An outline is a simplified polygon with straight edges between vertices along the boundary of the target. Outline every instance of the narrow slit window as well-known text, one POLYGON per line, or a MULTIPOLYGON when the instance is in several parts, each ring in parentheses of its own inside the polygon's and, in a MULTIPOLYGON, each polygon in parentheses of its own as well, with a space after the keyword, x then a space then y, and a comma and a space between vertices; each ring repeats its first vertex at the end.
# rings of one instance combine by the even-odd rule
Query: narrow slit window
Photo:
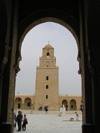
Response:
POLYGON ((46 99, 48 99, 48 95, 46 95, 46 99))
POLYGON ((49 80, 49 76, 46 76, 46 80, 49 80))
POLYGON ((48 89, 48 85, 46 85, 46 89, 48 89))
POLYGON ((51 56, 50 55, 49 51, 48 53, 47 51, 47 57, 51 56))

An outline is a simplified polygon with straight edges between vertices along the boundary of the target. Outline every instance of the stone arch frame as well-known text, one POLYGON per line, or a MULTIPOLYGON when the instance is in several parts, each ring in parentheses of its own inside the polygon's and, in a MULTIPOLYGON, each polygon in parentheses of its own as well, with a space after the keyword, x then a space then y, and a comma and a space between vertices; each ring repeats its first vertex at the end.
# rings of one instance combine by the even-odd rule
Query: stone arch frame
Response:
POLYGON ((62 101, 62 107, 64 105, 67 111, 68 109, 68 100, 64 99, 62 101))
POLYGON ((15 100, 15 105, 14 103, 15 109, 22 109, 22 98, 20 97, 16 97, 15 100), (18 104, 20 104, 20 108, 18 108, 18 104), (20 98, 20 102, 19 100, 20 98))
POLYGON ((24 109, 31 109, 32 99, 30 97, 26 97, 24 100, 24 109), (30 107, 27 106, 27 102, 30 102, 30 107), (27 101, 26 102, 26 100, 27 100, 27 101))
POLYGON ((22 43, 24 39, 24 38, 29 31, 37 25, 42 23, 49 22, 54 22, 59 24, 65 27, 66 28, 71 32, 75 39, 77 43, 78 53, 78 57, 77 55, 78 59, 80 54, 79 51, 80 53, 79 49, 80 51, 79 44, 79 38, 78 37, 80 36, 76 35, 79 33, 76 34, 76 33, 72 27, 65 22, 60 19, 52 17, 44 17, 46 18, 41 18, 31 23, 23 32, 19 39, 19 44, 18 42, 19 48, 19 57, 21 60, 21 49, 22 43))
POLYGON ((20 25, 20 27, 21 33, 19 33, 18 46, 18 52, 19 54, 17 56, 17 66, 19 66, 19 62, 20 62, 22 58, 21 55, 21 48, 23 40, 27 33, 33 28, 37 25, 42 23, 49 22, 54 22, 59 24, 63 26, 69 30, 71 32, 75 39, 77 43, 78 52, 77 57, 78 62, 79 60, 79 73, 80 71, 80 53, 79 38, 79 29, 78 25, 79 26, 77 21, 72 17, 70 18, 68 15, 61 12, 59 12, 55 10, 55 11, 48 10, 44 11, 46 10, 42 11, 41 11, 43 15, 44 16, 41 16, 42 17, 36 19, 35 21, 34 19, 32 20, 29 19, 36 17, 34 16, 40 16, 39 13, 40 12, 36 12, 36 14, 33 14, 31 15, 23 21, 20 25), (27 26, 26 24, 24 28, 23 25, 23 24, 25 20, 27 22, 27 26), (48 16, 46 16, 45 17, 45 12, 48 12, 48 16), (59 17, 58 18, 58 13, 61 16, 59 17), (53 16, 51 17, 47 17, 49 16, 53 16), (61 17, 62 15, 62 19, 61 17))
POLYGON ((70 102, 70 110, 76 110, 77 109, 76 104, 76 100, 75 99, 71 99, 70 102), (74 108, 71 107, 72 105, 73 107, 74 108))
MULTIPOLYGON (((48 16, 50 15, 50 17, 46 17, 41 17, 35 20, 32 20, 32 22, 26 26, 25 23, 27 24, 27 23, 26 19, 24 23, 24 20, 21 24, 20 22, 19 30, 20 28, 19 32, 17 46, 17 48, 16 57, 17 55, 16 60, 16 68, 15 66, 16 73, 20 70, 19 67, 19 63, 21 59, 21 45, 23 40, 25 36, 29 31, 30 30, 35 26, 42 23, 47 22, 53 22, 58 23, 62 25, 68 29, 70 29, 68 30, 72 33, 76 40, 78 49, 78 54, 77 58, 79 62, 79 68, 80 66, 80 53, 79 38, 79 30, 78 32, 79 27, 77 26, 79 26, 73 18, 69 18, 68 16, 66 15, 63 15, 63 13, 60 14, 60 17, 62 16, 62 18, 56 17, 57 14, 58 16, 59 12, 54 11, 57 13, 55 16, 52 16, 54 13, 55 12, 49 11, 53 13, 52 14, 51 16, 50 13, 48 16), (68 24, 66 20, 63 20, 65 16, 66 16, 66 18, 68 17, 68 20, 67 18, 68 21, 69 19, 68 24), (72 26, 70 23, 72 20, 74 24, 75 23, 74 27, 72 23, 72 26), (22 26, 24 25, 25 27, 22 26)), ((35 15, 38 16, 38 14, 35 15)), ((32 18, 32 17, 33 16, 29 17, 32 18)), ((80 71, 80 68, 79 69, 80 71)))
POLYGON ((77 43, 77 47, 78 51, 77 56, 77 60, 79 63, 79 69, 78 73, 81 74, 81 59, 80 54, 81 56, 80 49, 80 43, 79 28, 78 22, 72 17, 69 17, 69 15, 55 10, 56 11, 46 10, 44 11, 40 11, 43 13, 40 13, 44 16, 40 16, 39 13, 41 12, 36 12, 36 14, 34 14, 30 15, 27 19, 26 17, 25 20, 21 22, 19 27, 21 32, 19 34, 18 39, 18 43, 17 50, 18 48, 17 61, 17 66, 19 69, 19 64, 21 60, 22 56, 21 58, 21 48, 23 40, 27 33, 33 28, 37 25, 43 23, 48 22, 52 22, 57 23, 63 26, 71 32, 77 43), (45 16, 45 11, 48 12, 48 16, 45 16), (36 17, 36 18, 34 21, 34 17, 36 17), (26 22, 26 25, 23 24, 26 22), (60 17, 58 15, 59 13, 60 17), (39 16, 41 17, 38 17, 39 16))
POLYGON ((80 40, 79 31, 79 27, 78 23, 79 24, 72 16, 70 18, 68 14, 65 14, 61 12, 54 10, 55 11, 48 10, 44 10, 46 11, 40 11, 43 13, 40 13, 44 16, 40 16, 39 13, 41 12, 36 12, 36 14, 33 14, 26 18, 25 19, 25 20, 20 23, 20 27, 19 25, 21 32, 19 33, 18 44, 18 53, 20 54, 17 54, 17 65, 19 69, 19 64, 21 60, 22 56, 21 58, 21 48, 23 40, 27 33, 33 28, 37 25, 43 23, 48 22, 52 22, 57 23, 63 26, 71 32, 76 41, 77 45, 78 52, 77 55, 77 60, 79 63, 79 68, 78 73, 81 74, 81 59, 80 54, 81 56, 80 45, 80 40), (48 12, 48 16, 45 16, 45 12, 48 12), (28 24, 24 25, 24 21, 28 24), (36 19, 33 18, 36 17, 36 19), (41 17, 38 17, 39 16, 41 17))
POLYGON ((43 23, 48 22, 52 22, 57 23, 63 26, 71 32, 77 43, 77 47, 78 51, 77 56, 77 60, 79 63, 79 69, 78 73, 81 74, 81 59, 80 54, 81 56, 80 50, 80 46, 79 39, 80 41, 79 32, 79 27, 78 22, 71 16, 70 18, 68 14, 65 14, 59 11, 53 10, 55 11, 49 10, 43 10, 45 11, 41 11, 42 16, 40 16, 40 12, 39 11, 34 14, 32 14, 26 18, 25 19, 25 20, 20 23, 20 26, 19 27, 21 32, 19 33, 18 44, 18 53, 20 54, 17 54, 17 65, 19 69, 19 64, 21 60, 22 56, 21 58, 21 48, 23 40, 27 33, 33 28, 37 25, 43 23), (48 16, 45 15, 45 12, 48 12, 48 16), (24 21, 27 23, 25 24, 27 25, 24 25, 24 21), (35 17, 36 19, 33 18, 35 17), (38 17, 39 16, 41 17, 38 17))
MULTIPOLYGON (((87 124, 83 125, 85 129, 89 128, 91 131, 92 132, 96 132, 100 131, 100 127, 99 117, 98 107, 96 103, 98 102, 98 98, 100 93, 99 92, 98 94, 99 90, 97 86, 100 86, 99 82, 100 76, 100 75, 98 72, 99 67, 98 63, 100 60, 99 56, 96 55, 97 52, 98 54, 99 47, 98 42, 99 42, 100 22, 99 16, 100 12, 100 7, 99 9, 100 2, 98 1, 86 1, 88 0, 81 1, 79 0, 71 3, 72 7, 75 5, 80 4, 80 11, 78 8, 78 11, 75 12, 76 17, 79 15, 80 40, 81 46, 81 68, 82 70, 78 72, 80 73, 81 71, 82 75, 82 90, 83 96, 82 100, 83 112, 84 118, 85 118, 83 122, 87 124), (95 126, 95 131, 92 131, 92 130, 95 126), (87 62, 91 64, 88 64, 88 68, 87 66, 87 62), (92 54, 92 55, 90 54, 91 52, 92 54), (77 15, 76 12, 78 13, 77 15), (92 79, 92 84, 91 82, 92 79), (89 66, 89 70, 88 69, 89 66)), ((8 103, 9 98, 11 101, 12 94, 8 99, 9 87, 6 87, 10 84, 8 82, 7 85, 4 85, 5 82, 3 80, 3 83, 4 87, 1 87, 1 91, 3 90, 1 97, 3 97, 7 96, 7 97, 4 102, 4 98, 2 98, 3 105, 6 105, 3 107, 2 105, 2 113, 1 113, 3 117, 2 120, 2 122, 8 121, 11 122, 11 118, 7 117, 7 113, 9 114, 13 114, 11 112, 11 109, 13 109, 13 105, 9 106, 10 108, 8 111, 7 109, 9 101, 8 103), (3 92, 5 92, 3 88, 7 88, 6 90, 6 94, 3 92), (5 109, 6 107, 6 111, 5 109)), ((8 44, 8 46, 10 42, 11 49, 13 44, 14 46, 16 45, 11 42, 11 39, 9 43, 9 38, 13 39, 12 35, 11 36, 9 31, 7 36, 8 40, 6 41, 8 44)), ((9 1, 5 1, 7 8, 9 7, 11 10, 12 5, 12 1, 8 0, 9 1)), ((52 8, 52 6, 48 6, 41 8, 41 10, 45 8, 49 9, 55 9, 54 4, 52 8)), ((0 2, 0 9, 3 9, 3 6, 1 5, 2 1, 4 4, 4 1, 2 0, 0 2)), ((60 5, 57 9, 59 10, 63 10, 61 11, 64 12, 64 10, 60 8, 60 5)), ((10 22, 9 22, 7 26, 8 26, 8 29, 13 29, 9 26, 10 22)), ((61 3, 61 7, 62 5, 64 6, 62 2, 61 1, 59 1, 59 5, 61 3)), ((8 15, 8 22, 11 17, 12 16, 8 15)), ((1 45, 2 47, 5 42, 5 40, 4 39, 3 44, 1 42, 1 45)), ((3 71, 2 73, 4 74, 7 72, 3 71)), ((24 8, 24 3, 22 0, 23 3, 22 4, 24 8)), ((14 86, 12 87, 11 88, 13 91, 14 86)), ((19 26, 19 22, 16 21, 18 24, 19 26)), ((10 75, 8 74, 8 72, 6 76, 10 75)), ((19 53, 17 53, 18 55, 19 58, 19 53)), ((5 51, 7 50, 3 50, 3 52, 5 51)), ((5 79, 9 79, 8 77, 5 79)), ((71 7, 70 11, 72 9, 71 7)), ((61 17, 63 16, 61 15, 60 15, 61 17)), ((15 27, 16 29, 18 28, 16 27, 15 27)), ((15 32, 11 33, 13 34, 15 32)), ((9 71, 11 70, 9 69, 8 69, 9 71)), ((84 131, 83 131, 84 133, 86 132, 84 131)), ((39 7, 38 10, 40 9, 39 7)), ((74 11, 73 9, 72 12, 74 11)), ((42 14, 41 12, 40 15, 42 14)), ((36 18, 39 16, 35 17, 36 18)), ((4 48, 0 49, 1 50, 4 48)))
MULTIPOLYGON (((63 13, 57 11, 51 12, 53 11, 48 10, 50 11, 47 10, 48 13, 50 17, 45 16, 45 15, 40 17, 40 18, 35 19, 37 20, 31 20, 31 22, 30 19, 31 18, 34 18, 33 16, 39 16, 39 12, 35 14, 30 15, 30 18, 29 18, 27 18, 23 21, 27 21, 27 23, 30 25, 25 25, 25 27, 23 27, 23 23, 25 22, 23 22, 20 24, 20 28, 22 32, 19 34, 18 45, 18 51, 19 55, 17 55, 17 65, 19 69, 19 64, 22 57, 21 56, 21 48, 23 40, 27 33, 33 28, 37 25, 43 23, 48 22, 52 22, 57 23, 63 26, 71 32, 77 43, 77 47, 78 51, 77 56, 77 60, 79 63, 79 69, 78 73, 81 74, 81 64, 80 53, 80 49, 79 36, 79 32, 78 28, 79 30, 78 24, 74 18, 69 18, 69 16, 63 13), (60 14, 60 17, 55 17, 59 14, 60 14), (72 21, 73 23, 71 24, 70 22, 72 21), (62 16, 64 17, 61 18, 61 16, 62 16), (30 22, 29 23, 28 20, 30 21, 30 22), (53 13, 55 12, 55 14, 53 13), (52 12, 52 16, 51 14, 52 12)), ((45 11, 42 11, 42 14, 45 14, 45 11)))

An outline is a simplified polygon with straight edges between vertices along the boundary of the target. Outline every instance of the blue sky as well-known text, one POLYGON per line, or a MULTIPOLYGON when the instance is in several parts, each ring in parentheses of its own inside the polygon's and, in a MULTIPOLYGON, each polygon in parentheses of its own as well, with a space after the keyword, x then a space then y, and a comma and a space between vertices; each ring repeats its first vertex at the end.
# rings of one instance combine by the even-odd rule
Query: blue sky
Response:
POLYGON ((53 46, 55 51, 54 50, 54 54, 56 58, 56 65, 59 66, 59 94, 81 94, 81 75, 78 74, 79 66, 79 62, 78 64, 77 57, 78 51, 76 41, 70 31, 68 30, 64 27, 59 24, 51 22, 45 22, 47 23, 43 23, 36 26, 28 32, 23 41, 22 46, 21 52, 22 54, 22 61, 20 62, 20 66, 21 70, 18 74, 16 78, 16 93, 21 93, 34 94, 35 92, 35 86, 36 70, 36 66, 40 65, 39 64, 39 57, 43 56, 42 55, 42 48, 46 45, 48 44, 48 40, 49 42, 49 44, 53 46))

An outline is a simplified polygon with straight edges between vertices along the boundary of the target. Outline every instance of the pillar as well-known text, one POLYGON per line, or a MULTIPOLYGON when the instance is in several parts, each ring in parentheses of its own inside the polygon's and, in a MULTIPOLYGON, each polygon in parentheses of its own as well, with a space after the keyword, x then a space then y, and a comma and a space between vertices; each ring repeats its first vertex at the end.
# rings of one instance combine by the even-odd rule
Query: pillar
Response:
POLYGON ((92 108, 92 92, 91 75, 89 70, 90 58, 90 54, 88 40, 88 31, 87 33, 88 28, 87 25, 88 21, 87 23, 88 11, 88 1, 86 0, 82 1, 80 1, 80 12, 79 10, 80 14, 80 43, 81 59, 81 68, 82 84, 82 102, 83 110, 82 114, 83 118, 82 133, 87 133, 89 132, 94 133, 93 127, 92 108))
POLYGON ((31 110, 33 110, 33 104, 31 104, 31 110))
POLYGON ((15 10, 18 11, 14 8, 16 8, 16 4, 17 5, 15 0, 11 1, 5 1, 6 6, 7 18, 7 24, 6 31, 7 29, 5 44, 5 51, 4 60, 2 61, 7 62, 3 71, 2 86, 2 102, 1 104, 2 106, 0 114, 1 114, 0 123, 0 129, 1 129, 3 133, 12 133, 13 131, 13 125, 14 109, 14 102, 15 86, 15 80, 16 70, 14 66, 16 61, 16 52, 17 36, 17 25, 16 25, 18 21, 14 18, 17 18, 15 10), (8 52, 7 50, 6 48, 8 48, 8 52))
POLYGON ((70 101, 68 101, 68 112, 70 109, 70 101))
POLYGON ((23 111, 24 109, 24 104, 20 105, 23 107, 21 107, 23 111))

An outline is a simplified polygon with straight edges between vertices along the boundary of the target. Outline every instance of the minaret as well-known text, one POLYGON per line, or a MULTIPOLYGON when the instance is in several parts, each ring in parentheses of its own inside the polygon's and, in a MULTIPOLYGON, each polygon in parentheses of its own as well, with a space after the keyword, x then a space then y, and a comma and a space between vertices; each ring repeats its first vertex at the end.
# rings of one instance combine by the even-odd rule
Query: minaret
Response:
POLYGON ((48 108, 48 110, 58 110, 58 106, 59 90, 59 69, 56 65, 56 58, 54 56, 54 48, 50 45, 49 44, 45 46, 42 51, 42 57, 40 57, 40 63, 38 67, 36 69, 36 78, 35 95, 35 110, 38 110, 40 106, 41 107, 44 108, 46 105, 48 108))

